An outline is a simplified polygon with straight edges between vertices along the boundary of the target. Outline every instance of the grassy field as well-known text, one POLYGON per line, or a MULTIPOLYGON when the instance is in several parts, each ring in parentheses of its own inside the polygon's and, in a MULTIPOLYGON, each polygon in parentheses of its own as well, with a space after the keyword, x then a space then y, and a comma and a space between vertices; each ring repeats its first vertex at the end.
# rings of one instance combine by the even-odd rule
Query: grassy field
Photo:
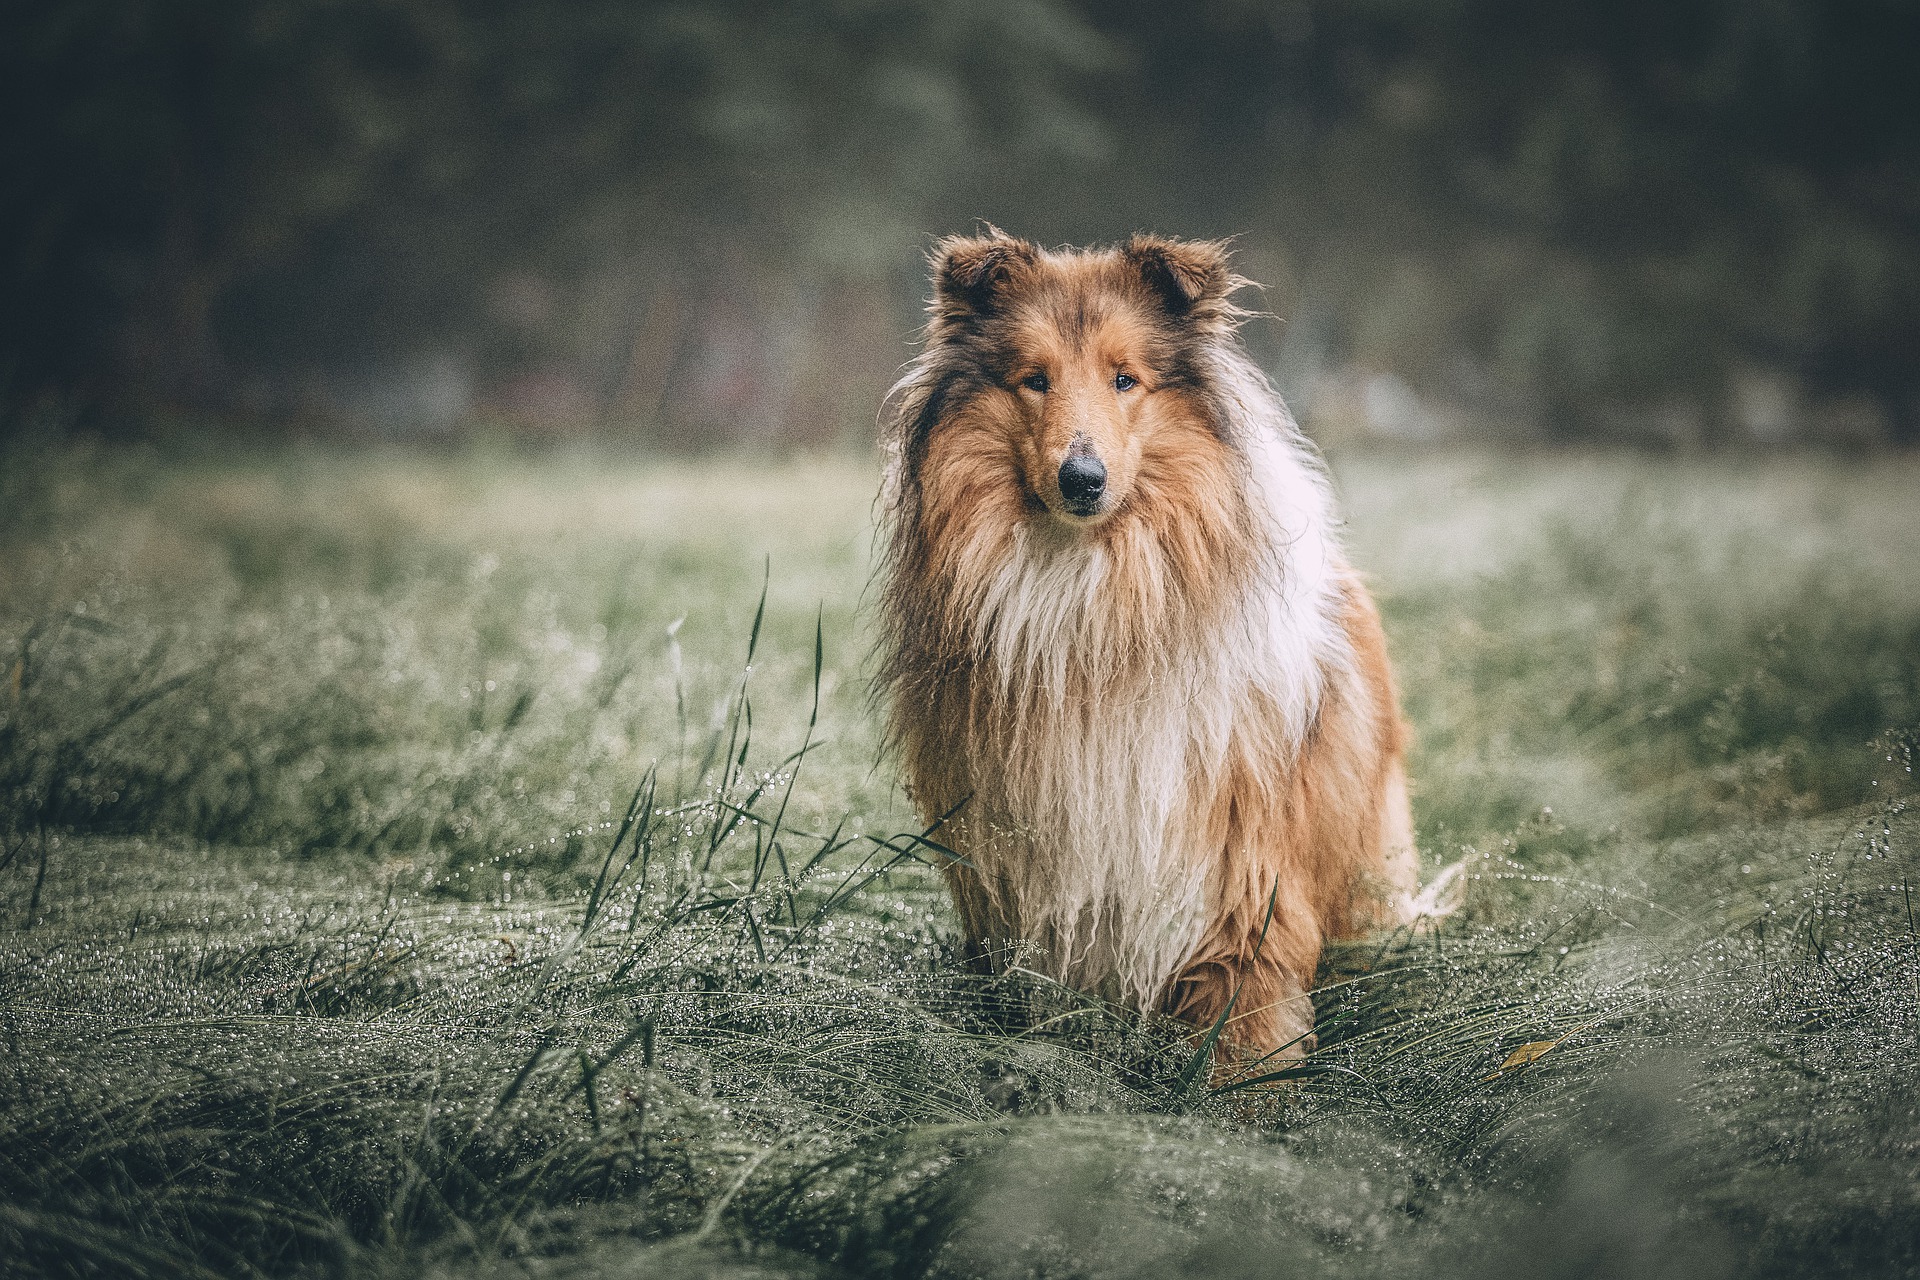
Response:
POLYGON ((1920 947, 1912 757, 1920 713, 1920 461, 1407 454, 1336 460, 1355 559, 1374 577, 1418 736, 1415 809, 1428 867, 1470 858, 1468 904, 1437 936, 1377 939, 1328 958, 1318 1053, 1279 1087, 1221 1084, 1175 1026, 1098 1007, 1070 992, 960 971, 947 907, 878 741, 863 677, 875 468, 867 460, 642 462, 611 457, 277 451, 190 456, 64 446, 14 449, 0 467, 0 1272, 19 1275, 1060 1276, 1765 1276, 1913 1274, 1920 1266, 1920 947))

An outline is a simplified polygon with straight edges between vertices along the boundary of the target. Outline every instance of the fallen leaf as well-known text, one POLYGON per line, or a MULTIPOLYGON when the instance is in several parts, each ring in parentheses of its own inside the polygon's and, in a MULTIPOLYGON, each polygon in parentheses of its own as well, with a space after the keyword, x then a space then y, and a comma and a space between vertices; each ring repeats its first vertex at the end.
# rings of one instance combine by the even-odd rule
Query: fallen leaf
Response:
POLYGON ((1515 1049, 1502 1063, 1499 1070, 1503 1072, 1536 1061, 1561 1042, 1559 1039, 1531 1042, 1515 1049))
POLYGON ((1522 1045, 1513 1050, 1494 1072, 1482 1078, 1482 1082, 1489 1082, 1508 1072, 1531 1064, 1585 1027, 1578 1027, 1555 1039, 1530 1042, 1522 1045))

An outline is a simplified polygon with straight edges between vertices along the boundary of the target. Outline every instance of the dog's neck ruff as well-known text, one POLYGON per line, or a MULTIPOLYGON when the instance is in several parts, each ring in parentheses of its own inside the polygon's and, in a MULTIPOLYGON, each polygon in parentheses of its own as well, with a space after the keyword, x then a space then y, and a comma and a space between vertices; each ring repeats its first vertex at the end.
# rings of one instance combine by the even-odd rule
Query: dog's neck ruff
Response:
POLYGON ((1090 537, 1035 519, 1013 533, 965 601, 972 677, 966 722, 935 729, 963 753, 972 793, 962 816, 969 854, 1017 962, 1070 985, 1139 1007, 1153 1007, 1198 947, 1225 872, 1215 805, 1230 771, 1292 760, 1312 727, 1328 682, 1349 668, 1350 654, 1340 615, 1346 570, 1331 532, 1330 500, 1324 477, 1284 411, 1249 368, 1233 408, 1251 563, 1231 566, 1230 589, 1215 593, 1203 614, 1173 577, 1174 557, 1145 536, 1128 541, 1090 537))

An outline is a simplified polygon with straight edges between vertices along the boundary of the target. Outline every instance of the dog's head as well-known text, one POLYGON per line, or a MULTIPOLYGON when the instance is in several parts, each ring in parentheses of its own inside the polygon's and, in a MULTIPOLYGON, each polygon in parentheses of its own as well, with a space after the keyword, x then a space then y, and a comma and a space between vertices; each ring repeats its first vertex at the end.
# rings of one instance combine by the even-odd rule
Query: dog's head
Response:
POLYGON ((1244 281, 1230 272, 1225 245, 1139 235, 1113 249, 1051 251, 995 231, 983 236, 950 238, 938 244, 932 259, 934 291, 931 343, 965 399, 966 429, 948 447, 997 454, 1012 470, 1030 510, 1040 508, 1067 527, 1097 527, 1125 508, 1147 474, 1163 473, 1213 432, 1204 398, 1203 351, 1230 336, 1242 312, 1227 299, 1244 281))

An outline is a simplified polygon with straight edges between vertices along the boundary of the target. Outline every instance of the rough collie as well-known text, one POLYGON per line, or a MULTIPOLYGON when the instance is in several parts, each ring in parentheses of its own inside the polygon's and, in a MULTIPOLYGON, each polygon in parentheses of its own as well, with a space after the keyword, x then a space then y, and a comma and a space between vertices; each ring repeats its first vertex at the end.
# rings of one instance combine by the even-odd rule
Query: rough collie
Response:
POLYGON ((1334 536, 1328 483, 1286 409, 1238 342, 1237 288, 1224 245, 1139 236, 1116 248, 1047 250, 997 232, 937 245, 927 345, 888 399, 880 686, 912 800, 956 856, 945 870, 973 957, 997 970, 1019 965, 1106 998, 1208 1027, 1230 1009, 1222 1038, 1243 1054, 1298 1053, 1311 1043, 1310 987, 1325 940, 1411 920, 1422 909, 1402 759, 1406 739, 1378 615, 1334 536))

